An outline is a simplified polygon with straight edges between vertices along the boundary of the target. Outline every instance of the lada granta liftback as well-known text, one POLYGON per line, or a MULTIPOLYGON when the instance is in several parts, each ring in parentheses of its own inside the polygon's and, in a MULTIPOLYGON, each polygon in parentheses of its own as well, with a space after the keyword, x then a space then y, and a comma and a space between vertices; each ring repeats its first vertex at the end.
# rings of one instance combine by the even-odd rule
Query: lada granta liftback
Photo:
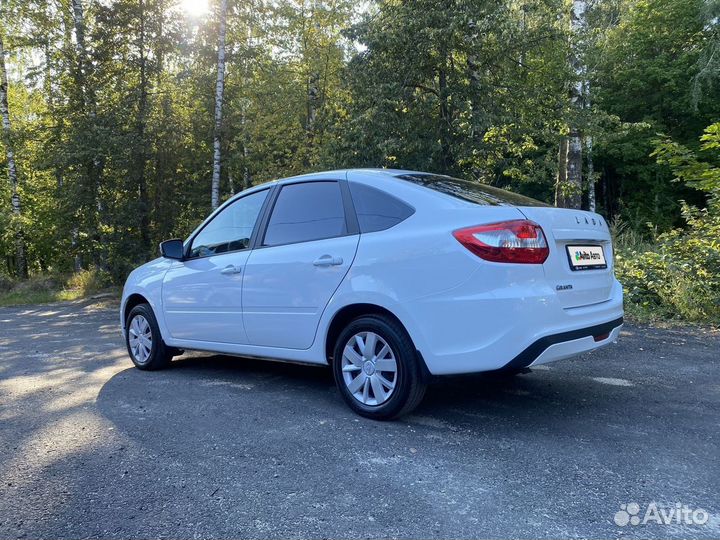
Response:
POLYGON ((386 169, 331 171, 279 180, 248 189, 228 200, 185 240, 168 240, 161 245, 162 257, 133 270, 124 287, 120 316, 129 354, 138 369, 161 369, 184 350, 198 350, 331 366, 341 395, 351 408, 367 418, 388 419, 407 413, 420 403, 430 376, 500 370, 513 372, 608 345, 617 339, 623 320, 622 287, 614 277, 611 239, 607 224, 599 214, 558 208, 500 189, 435 174, 386 169))

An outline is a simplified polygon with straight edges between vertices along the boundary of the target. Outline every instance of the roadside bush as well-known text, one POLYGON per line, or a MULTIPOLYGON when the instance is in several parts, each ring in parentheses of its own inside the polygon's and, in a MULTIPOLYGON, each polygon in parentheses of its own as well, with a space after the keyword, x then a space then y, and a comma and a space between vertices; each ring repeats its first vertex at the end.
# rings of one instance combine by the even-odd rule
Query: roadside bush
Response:
POLYGON ((14 280, 0 275, 0 306, 39 303, 44 303, 58 300, 58 292, 62 287, 62 279, 58 277, 43 275, 35 275, 26 280, 14 280))
POLYGON ((0 273, 0 292, 5 292, 11 290, 15 285, 15 281, 10 277, 0 273))
POLYGON ((83 270, 70 276, 66 283, 66 288, 72 290, 77 291, 83 296, 94 294, 108 287, 112 284, 112 278, 108 272, 96 268, 92 268, 87 270, 83 270))
POLYGON ((13 287, 13 291, 19 293, 28 293, 32 294, 39 293, 44 293, 56 290, 61 287, 62 279, 51 275, 35 275, 25 280, 17 281, 13 287))
POLYGON ((712 198, 707 208, 700 210, 683 203, 683 214, 688 226, 683 229, 676 229, 658 236, 652 245, 644 245, 623 237, 622 231, 616 238, 616 273, 624 288, 627 308, 630 313, 645 318, 669 318, 716 323, 720 323, 720 200, 712 198))
POLYGON ((88 269, 69 276, 61 274, 36 274, 25 280, 15 280, 0 274, 0 306, 44 303, 71 300, 90 296, 110 287, 112 283, 108 273, 97 269, 88 269))

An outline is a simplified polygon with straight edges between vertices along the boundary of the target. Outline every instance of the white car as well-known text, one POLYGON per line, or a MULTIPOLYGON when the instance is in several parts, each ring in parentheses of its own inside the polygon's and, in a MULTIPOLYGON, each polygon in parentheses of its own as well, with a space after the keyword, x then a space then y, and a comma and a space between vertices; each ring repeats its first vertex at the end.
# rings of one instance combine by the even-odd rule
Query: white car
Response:
POLYGON ((121 306, 121 323, 130 356, 138 369, 161 369, 185 349, 331 366, 341 395, 355 412, 377 420, 398 417, 418 405, 431 376, 501 370, 516 372, 551 361, 567 358, 615 342, 623 322, 623 290, 614 276, 611 240, 606 221, 596 213, 556 208, 504 190, 444 176, 411 171, 357 169, 309 174, 259 185, 234 196, 209 216, 185 241, 171 239, 161 244, 162 257, 135 269, 126 280, 121 306))

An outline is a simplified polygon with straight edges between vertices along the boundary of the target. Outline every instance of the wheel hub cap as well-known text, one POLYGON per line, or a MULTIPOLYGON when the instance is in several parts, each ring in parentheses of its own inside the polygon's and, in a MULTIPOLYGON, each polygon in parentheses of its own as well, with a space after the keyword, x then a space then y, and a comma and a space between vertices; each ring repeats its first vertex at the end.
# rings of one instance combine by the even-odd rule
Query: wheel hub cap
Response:
POLYGON ((363 364, 363 370, 366 375, 369 376, 373 375, 375 372, 375 368, 373 362, 369 361, 368 361, 363 364))
POLYGON ((344 348, 341 363, 344 383, 354 398, 365 405, 376 406, 383 404, 392 396, 397 382, 397 363, 393 351, 385 339, 373 332, 360 332, 350 338, 344 348))
POLYGON ((143 364, 148 361, 152 350, 152 331, 146 318, 141 315, 136 315, 131 321, 128 329, 130 350, 133 357, 138 363, 143 364))

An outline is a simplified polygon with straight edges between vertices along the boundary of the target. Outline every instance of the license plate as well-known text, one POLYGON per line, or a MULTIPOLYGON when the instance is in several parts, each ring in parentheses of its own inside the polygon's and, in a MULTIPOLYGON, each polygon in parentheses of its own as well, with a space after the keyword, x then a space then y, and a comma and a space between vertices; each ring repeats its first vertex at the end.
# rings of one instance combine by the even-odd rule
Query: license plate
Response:
POLYGON ((602 246, 594 245, 568 245, 566 247, 571 269, 576 270, 604 269, 607 268, 607 264, 602 246))

